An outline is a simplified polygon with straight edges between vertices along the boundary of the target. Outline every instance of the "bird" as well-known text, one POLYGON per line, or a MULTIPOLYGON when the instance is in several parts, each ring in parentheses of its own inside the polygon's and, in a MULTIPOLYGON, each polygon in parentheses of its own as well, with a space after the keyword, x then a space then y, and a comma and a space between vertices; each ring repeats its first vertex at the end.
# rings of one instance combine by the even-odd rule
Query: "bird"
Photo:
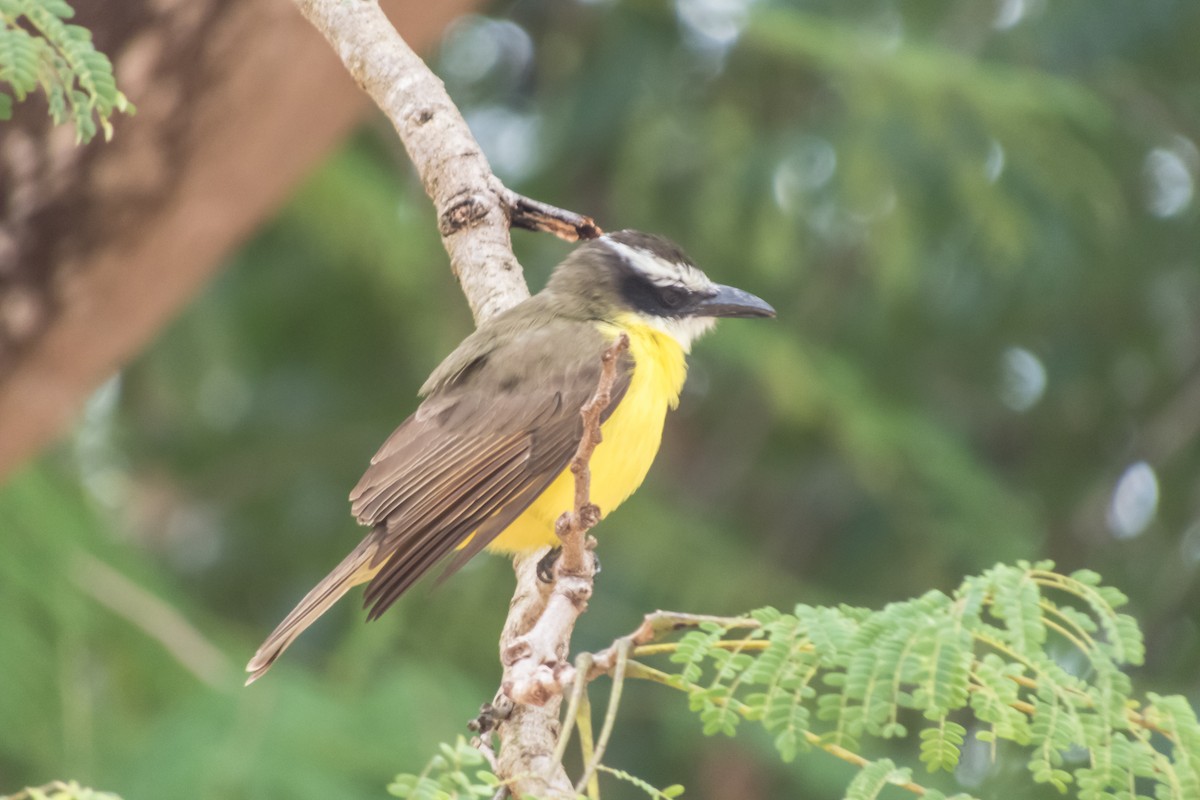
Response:
POLYGON ((598 388, 603 354, 623 332, 629 345, 619 357, 610 402, 601 417, 602 440, 591 455, 591 500, 606 516, 642 484, 660 445, 666 413, 678 404, 692 344, 722 317, 774 317, 774 308, 751 293, 711 281, 674 242, 658 235, 623 229, 583 242, 555 268, 542 291, 482 323, 435 369, 418 393, 424 398, 417 408, 385 441, 350 494, 351 512, 369 532, 358 546, 310 591, 271 633, 246 666, 248 685, 262 676, 297 637, 350 589, 365 582, 364 605, 375 620, 435 564, 448 559, 444 579, 483 549, 504 554, 524 553, 558 543, 555 520, 573 507, 574 483, 568 467, 584 432, 580 410, 598 388))

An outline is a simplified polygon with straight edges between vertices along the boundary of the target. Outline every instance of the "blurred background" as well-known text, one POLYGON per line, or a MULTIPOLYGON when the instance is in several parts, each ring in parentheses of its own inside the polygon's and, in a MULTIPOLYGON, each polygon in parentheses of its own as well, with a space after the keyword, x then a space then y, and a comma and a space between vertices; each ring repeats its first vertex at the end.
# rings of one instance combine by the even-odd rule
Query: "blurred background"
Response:
MULTIPOLYGON (((1195 186, 1200 167, 1199 5, 1178 0, 980 0, 840 3, 731 0, 518 1, 456 18, 430 56, 503 180, 522 193, 594 216, 605 229, 632 227, 670 235, 714 278, 766 297, 780 312, 774 323, 727 323, 696 347, 682 405, 668 420, 663 451, 644 488, 597 530, 604 570, 574 645, 598 649, 656 608, 722 614, 796 603, 878 605, 956 584, 998 561, 1051 557, 1065 570, 1088 566, 1127 593, 1148 637, 1148 663, 1134 674, 1139 689, 1200 697, 1200 237, 1195 186)), ((379 443, 416 407, 416 388, 473 324, 437 238, 432 212, 388 123, 379 117, 348 138, 147 349, 94 393, 70 433, 0 487, 0 792, 68 777, 133 798, 380 798, 395 772, 416 771, 492 697, 498 678, 496 643, 513 580, 506 560, 482 556, 440 588, 428 581, 369 626, 353 594, 300 639, 262 682, 243 690, 240 668, 291 605, 360 539, 345 498, 379 443)), ((682 696, 659 687, 630 688, 607 762, 661 785, 683 782, 692 798, 838 798, 853 770, 821 753, 781 766, 765 737, 746 726, 735 741, 704 739, 682 696)), ((981 797, 1010 797, 1024 782, 1023 760, 970 751, 955 779, 981 797)), ((518 231, 514 242, 535 292, 569 245, 518 231)), ((605 797, 636 797, 637 789, 614 783, 605 797)))

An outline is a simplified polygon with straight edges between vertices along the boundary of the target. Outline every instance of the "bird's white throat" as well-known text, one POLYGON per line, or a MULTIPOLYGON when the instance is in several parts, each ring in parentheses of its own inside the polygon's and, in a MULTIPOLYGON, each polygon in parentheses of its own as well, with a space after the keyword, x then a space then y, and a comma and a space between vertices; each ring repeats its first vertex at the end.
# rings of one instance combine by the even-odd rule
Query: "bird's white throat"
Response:
POLYGON ((692 343, 709 331, 713 329, 717 321, 714 317, 663 317, 644 315, 639 315, 638 319, 641 323, 667 334, 677 342, 685 352, 690 352, 692 343))

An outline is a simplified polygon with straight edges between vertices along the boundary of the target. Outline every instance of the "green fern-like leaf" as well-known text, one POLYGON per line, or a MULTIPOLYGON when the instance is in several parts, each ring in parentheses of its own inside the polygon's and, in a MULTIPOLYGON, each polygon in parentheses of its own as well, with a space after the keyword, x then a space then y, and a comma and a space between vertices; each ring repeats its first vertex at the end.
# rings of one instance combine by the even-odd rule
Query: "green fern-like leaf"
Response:
POLYGON ((842 690, 845 702, 839 704, 844 714, 843 724, 854 736, 863 730, 872 735, 882 735, 883 728, 893 722, 893 706, 897 677, 902 674, 901 661, 912 647, 914 631, 893 613, 895 607, 889 607, 881 614, 862 623, 852 643, 855 652, 847 659, 846 677, 842 690))
POLYGON ((721 640, 724 630, 718 628, 692 631, 686 634, 680 641, 677 648, 669 659, 673 662, 684 666, 680 673, 684 680, 690 683, 695 683, 699 681, 703 673, 703 663, 705 659, 715 648, 715 644, 721 640))
POLYGON ((11 118, 13 97, 19 102, 40 87, 47 97, 51 117, 57 125, 69 120, 75 125, 77 142, 86 142, 102 130, 107 140, 113 133, 111 118, 116 112, 133 113, 133 107, 117 88, 110 59, 95 49, 90 32, 86 28, 64 22, 75 14, 64 0, 4 0, 0 8, 0 85, 7 85, 9 92, 0 92, 0 118, 11 118))
POLYGON ((990 571, 993 595, 992 612, 1005 623, 1009 640, 1019 652, 1029 651, 1041 646, 1046 641, 1046 629, 1039 604, 1040 593, 1036 584, 1019 564, 1017 567, 999 566, 990 571))
POLYGON ((22 100, 38 87, 39 67, 42 60, 44 43, 19 28, 0 29, 0 80, 9 83, 17 100, 22 100))
POLYGON ((1031 741, 1035 751, 1029 761, 1029 767, 1035 781, 1039 783, 1048 783, 1064 793, 1073 779, 1071 773, 1063 769, 1063 753, 1071 748, 1072 744, 1084 737, 1076 735, 1070 708, 1062 700, 1053 686, 1041 687, 1033 697, 1034 710, 1030 727, 1031 741))
POLYGON ((5 795, 15 800, 79 800, 121 800, 116 794, 99 791, 83 786, 73 781, 56 781, 40 787, 29 787, 13 795, 5 795))
POLYGON ((925 652, 918 651, 918 656, 925 656, 920 662, 918 684, 913 703, 924 710, 925 716, 932 719, 945 716, 949 712, 966 706, 968 701, 968 688, 973 660, 973 643, 969 632, 962 627, 941 625, 928 630, 925 652))
MULTIPOLYGON (((734 694, 744 683, 747 671, 756 664, 756 659, 736 649, 723 649, 717 646, 728 630, 717 623, 704 623, 698 629, 685 635, 671 657, 672 661, 682 665, 682 672, 675 678, 688 687, 690 708, 700 714, 705 735, 723 734, 733 736, 740 720, 751 713, 744 702, 734 694), (715 668, 707 686, 700 686, 706 661, 715 668)), ((743 643, 762 636, 762 631, 753 630, 742 639, 743 643)))
POLYGON ((701 719, 703 723, 703 731, 706 736, 710 736, 721 733, 727 736, 733 736, 736 732, 737 725, 740 719, 732 704, 728 700, 728 691, 723 689, 710 689, 692 694, 693 710, 699 710, 701 719))
MULTIPOLYGON (((1140 661, 1143 647, 1135 622, 1119 612, 1125 596, 1104 586, 1093 573, 1060 574, 1048 562, 999 565, 965 581, 953 594, 934 592, 878 610, 797 606, 792 615, 765 608, 751 615, 762 627, 741 640, 729 640, 727 631, 711 625, 685 635, 672 656, 683 674, 664 678, 684 685, 707 733, 735 733, 738 718, 756 721, 775 736, 775 746, 786 761, 815 746, 844 756, 866 738, 905 738, 914 710, 926 721, 920 728, 920 759, 930 771, 953 770, 959 761, 967 727, 952 715, 974 714, 976 738, 985 742, 1008 741, 1025 748, 1031 780, 1076 793, 1084 800, 1134 799, 1129 787, 1152 783, 1157 800, 1200 799, 1200 726, 1185 699, 1152 697, 1140 712, 1131 698, 1133 686, 1123 666, 1140 661)), ((854 791, 866 797, 879 788, 877 766, 863 771, 854 791)))
POLYGON ((882 759, 867 763, 853 779, 844 796, 844 800, 875 800, 888 785, 904 784, 911 781, 911 772, 906 769, 897 767, 890 759, 882 759))
POLYGON ((1171 752, 1160 757, 1163 778, 1160 782, 1160 794, 1170 798, 1183 797, 1200 797, 1200 723, 1193 708, 1181 696, 1166 696, 1148 694, 1149 705, 1142 714, 1171 741, 1171 752))
POLYGON ((746 698, 748 718, 761 721, 766 730, 776 733, 774 743, 784 761, 792 761, 801 749, 807 747, 805 735, 809 730, 810 713, 805 703, 816 696, 816 690, 811 684, 819 669, 817 653, 800 630, 800 622, 794 615, 755 616, 769 619, 764 628, 769 645, 745 672, 746 685, 765 687, 764 691, 751 693, 746 698))
POLYGON ((843 663, 846 651, 858 630, 859 619, 855 619, 855 610, 843 608, 824 608, 799 605, 795 608, 794 613, 819 659, 824 663, 843 663))
POLYGON ((1015 679, 1024 676, 1024 669, 1021 665, 1008 663, 994 653, 987 653, 973 665, 973 675, 976 682, 976 690, 970 694, 970 706, 979 720, 990 724, 991 730, 977 732, 976 737, 984 741, 1009 740, 1025 746, 1030 741, 1029 717, 1015 707, 1019 700, 1019 686, 1015 679))
POLYGON ((399 774, 388 787, 388 792, 394 796, 412 800, 466 800, 493 796, 501 782, 491 772, 481 768, 484 763, 484 756, 475 748, 470 746, 461 736, 453 745, 442 743, 439 747, 440 753, 432 758, 420 774, 399 774))
POLYGON ((1104 639, 1098 643, 1099 648, 1118 663, 1137 665, 1144 661, 1144 642, 1135 620, 1117 610, 1128 604, 1128 598, 1119 590, 1114 587, 1101 585, 1099 575, 1089 570, 1079 570, 1067 576, 1057 575, 1040 575, 1047 585, 1073 596, 1086 603, 1104 633, 1104 639))
POLYGON ((923 730, 920 735, 920 760, 925 763, 929 773, 940 770, 953 771, 958 764, 961 754, 961 747, 966 737, 966 729, 961 725, 944 718, 938 726, 923 730))
POLYGON ((74 17, 74 11, 70 5, 64 0, 24 0, 14 3, 18 9, 22 9, 25 13, 29 13, 30 9, 39 8, 60 19, 69 19, 74 17))
POLYGON ((76 129, 76 137, 78 142, 85 142, 94 137, 97 131, 97 127, 86 95, 78 90, 68 93, 72 119, 76 129))
MULTIPOLYGON (((964 793, 949 799, 936 789, 913 784, 910 770, 885 759, 865 762, 854 754, 863 738, 900 738, 910 733, 902 719, 920 719, 919 759, 930 772, 956 770, 968 730, 960 719, 973 714, 975 738, 987 742, 1008 741, 1025 748, 1030 779, 1085 800, 1144 800, 1151 786, 1155 800, 1200 799, 1200 721, 1184 697, 1148 695, 1143 706, 1133 700, 1131 679, 1121 668, 1140 656, 1141 637, 1131 619, 1117 612, 1124 598, 1090 573, 1060 574, 1044 563, 1000 566, 965 581, 952 595, 937 591, 880 609, 797 607, 792 614, 766 608, 751 613, 759 628, 706 622, 667 648, 677 675, 646 667, 635 673, 687 692, 707 734, 735 734, 742 719, 762 723, 785 761, 817 747, 862 766, 844 795, 852 800, 875 800, 890 786, 902 787, 929 800, 975 800, 964 793)), ((399 776, 389 789, 394 795, 415 800, 462 800, 495 795, 499 780, 484 768, 481 754, 461 741, 443 747, 420 774, 399 776)), ((636 786, 656 800, 677 796, 680 786, 661 790, 626 772, 598 764, 599 769, 636 786)))

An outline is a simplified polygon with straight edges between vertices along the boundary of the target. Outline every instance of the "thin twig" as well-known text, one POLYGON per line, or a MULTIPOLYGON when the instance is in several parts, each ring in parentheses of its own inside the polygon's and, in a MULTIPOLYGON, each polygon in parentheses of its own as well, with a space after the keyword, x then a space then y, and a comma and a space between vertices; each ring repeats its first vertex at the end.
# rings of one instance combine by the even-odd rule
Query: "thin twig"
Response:
POLYGON ((627 640, 631 647, 642 647, 669 633, 690 628, 695 628, 707 623, 717 624, 729 630, 742 629, 758 629, 762 624, 750 617, 727 617, 671 612, 658 610, 644 616, 642 623, 631 633, 617 640, 610 646, 595 654, 592 669, 587 677, 589 681, 612 670, 619 645, 627 640))
MULTIPOLYGON (((705 622, 714 622, 729 628, 757 628, 759 623, 749 618, 723 618, 658 611, 646 616, 640 628, 594 655, 592 668, 586 679, 591 681, 603 674, 614 674, 619 658, 620 647, 632 645, 631 655, 637 657, 669 654, 678 651, 678 642, 655 643, 654 639, 666 633, 688 627, 695 627, 705 622)), ((647 680, 685 691, 703 690, 700 686, 685 681, 682 676, 661 671, 635 660, 630 660, 626 667, 625 677, 647 680)), ((840 746, 828 743, 818 735, 806 730, 805 736, 809 743, 841 759, 860 766, 868 764, 869 760, 840 746)), ((1126 708, 1126 718, 1132 726, 1157 733, 1174 742, 1176 737, 1133 708, 1126 708)), ((767 649, 769 641, 718 641, 713 647, 738 651, 767 649)), ((1036 667, 999 641, 978 633, 973 636, 979 641, 996 649, 1036 671, 1036 667)), ((1036 680, 1024 675, 1007 675, 1009 679, 1026 689, 1036 691, 1039 685, 1036 680)), ((1033 704, 1021 700, 1008 702, 1009 707, 1031 717, 1037 712, 1033 704)), ((1090 707, 1094 701, 1080 690, 1068 688, 1064 692, 1090 707)), ((981 691, 985 686, 973 672, 968 690, 973 693, 981 691)), ((926 792, 923 786, 913 783, 900 786, 920 796, 926 792)), ((742 709, 734 704, 733 710, 744 716, 742 709)))
POLYGON ((347 3, 342 0, 293 0, 298 9, 329 42, 351 75, 392 122, 436 211, 442 241, 478 324, 529 296, 520 265, 511 249, 510 227, 548 232, 570 241, 597 237, 602 231, 590 218, 524 197, 506 188, 492 171, 478 143, 442 83, 396 32, 376 1, 347 3))
MULTIPOLYGON (((585 689, 582 695, 575 722, 579 730, 581 758, 584 764, 592 763, 595 759, 595 742, 593 738, 593 721, 590 698, 585 689)), ((599 800, 599 787, 597 775, 592 775, 587 784, 588 796, 594 800, 599 800)))
MULTIPOLYGON (((647 680, 687 692, 703 691, 703 687, 689 682, 680 676, 664 672, 635 661, 629 661, 626 670, 626 677, 647 680)), ((803 734, 807 743, 835 757, 861 768, 871 764, 870 760, 837 744, 831 743, 811 731, 805 730, 803 734)), ((726 707, 746 719, 751 719, 748 709, 738 701, 729 702, 727 698, 713 696, 711 699, 714 704, 726 707)), ((926 787, 911 781, 895 785, 923 798, 928 791, 926 787)))
POLYGON ((617 655, 613 673, 613 681, 604 722, 591 759, 587 763, 585 771, 575 786, 577 792, 594 778, 596 770, 602 759, 614 728, 625 679, 632 643, 626 640, 617 644, 617 655))
POLYGON ((610 403, 619 357, 628 347, 628 338, 623 333, 604 351, 598 387, 592 397, 582 408, 583 434, 570 466, 575 479, 574 511, 565 512, 555 525, 563 550, 555 565, 553 587, 542 612, 526 633, 517 637, 501 654, 505 668, 500 690, 517 704, 542 705, 552 698, 561 696, 564 687, 574 679, 574 669, 566 660, 571 632, 577 619, 586 609, 593 588, 594 562, 587 550, 587 533, 600 519, 600 509, 590 502, 590 459, 601 439, 600 425, 603 413, 610 403))
POLYGON ((540 232, 550 233, 561 239, 571 242, 596 238, 604 233, 591 217, 555 207, 519 194, 505 187, 501 195, 501 199, 508 211, 511 227, 540 232))
POLYGON ((591 670, 592 657, 591 653, 581 653, 575 660, 575 671, 576 679, 572 684, 572 688, 567 710, 564 716, 562 728, 554 753, 554 760, 561 763, 570 740, 573 728, 572 721, 576 719, 581 703, 586 700, 587 680, 578 680, 579 676, 587 676, 591 670))
MULTIPOLYGON (((749 641, 744 640, 723 640, 711 643, 712 649, 723 650, 750 651, 760 651, 769 649, 772 643, 767 640, 755 640, 749 641)), ((664 642, 638 646, 632 651, 632 657, 642 657, 674 653, 679 649, 679 642, 664 642)), ((812 646, 804 646, 801 651, 811 650, 812 646)))
MULTIPOLYGON (((589 218, 539 203, 511 192, 495 176, 474 137, 440 81, 402 39, 374 0, 350 3, 341 0, 293 0, 300 11, 329 42, 349 72, 392 122, 436 211, 442 242, 478 325, 528 297, 521 267, 511 249, 510 226, 547 231, 569 240, 598 236, 601 230, 589 218)), ((514 796, 569 797, 571 785, 560 763, 550 762, 558 719, 558 699, 541 706, 519 706, 500 717, 497 732, 501 742, 498 775, 511 780, 514 796)), ((517 584, 500 643, 502 662, 514 641, 528 632, 534 620, 544 617, 549 595, 534 573, 539 554, 515 560, 517 584)))
POLYGON ((72 564, 71 578, 75 584, 94 599, 128 621, 159 642, 166 651, 199 680, 216 689, 228 689, 230 677, 234 672, 225 655, 176 609, 166 602, 95 557, 80 553, 72 564))
POLYGON ((495 751, 491 743, 491 736, 488 735, 472 737, 470 741, 471 746, 480 752, 488 763, 494 775, 498 768, 498 763, 495 751))
POLYGON ((593 559, 587 557, 586 534, 600 520, 600 509, 590 501, 591 474, 589 465, 595 450, 602 440, 601 421, 604 412, 611 403, 612 391, 617 375, 617 363, 621 355, 629 349, 629 339, 624 332, 602 354, 601 374, 595 394, 582 406, 580 413, 583 424, 583 434, 569 467, 574 477, 574 510, 564 512, 556 522, 555 531, 562 544, 562 550, 555 569, 556 586, 559 579, 588 573, 589 582, 594 570, 593 559))

